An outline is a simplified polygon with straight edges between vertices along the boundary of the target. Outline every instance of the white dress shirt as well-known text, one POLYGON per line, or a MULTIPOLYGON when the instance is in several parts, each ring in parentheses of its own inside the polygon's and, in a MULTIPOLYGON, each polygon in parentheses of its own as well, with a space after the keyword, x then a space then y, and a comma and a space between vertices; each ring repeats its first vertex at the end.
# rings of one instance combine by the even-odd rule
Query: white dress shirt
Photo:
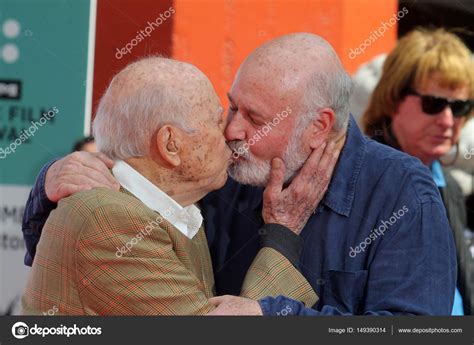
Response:
POLYGON ((158 212, 165 219, 186 236, 191 239, 195 236, 202 224, 203 218, 199 209, 193 204, 184 208, 164 192, 125 162, 121 160, 117 160, 112 170, 114 175, 122 186, 124 188, 134 195, 148 207, 153 210, 158 212))

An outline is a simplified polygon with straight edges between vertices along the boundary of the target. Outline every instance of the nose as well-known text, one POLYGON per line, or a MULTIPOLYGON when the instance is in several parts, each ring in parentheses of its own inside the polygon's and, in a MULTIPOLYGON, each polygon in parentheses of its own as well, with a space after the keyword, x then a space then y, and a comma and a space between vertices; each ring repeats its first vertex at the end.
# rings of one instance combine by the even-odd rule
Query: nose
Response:
POLYGON ((442 127, 446 128, 450 128, 453 127, 454 123, 454 117, 451 109, 448 105, 443 111, 436 116, 436 120, 438 124, 442 127))
POLYGON ((228 114, 227 125, 225 131, 225 136, 227 141, 240 140, 245 140, 246 138, 245 125, 245 121, 242 115, 238 112, 235 114, 228 114))

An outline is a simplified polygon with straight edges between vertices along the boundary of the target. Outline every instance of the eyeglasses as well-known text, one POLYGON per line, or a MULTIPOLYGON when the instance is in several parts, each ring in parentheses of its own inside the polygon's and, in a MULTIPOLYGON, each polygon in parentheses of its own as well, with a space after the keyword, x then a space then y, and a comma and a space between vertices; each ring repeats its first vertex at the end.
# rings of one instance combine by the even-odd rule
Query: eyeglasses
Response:
POLYGON ((452 113, 454 117, 462 117, 467 115, 471 112, 474 105, 474 100, 449 100, 445 98, 438 97, 429 95, 422 95, 415 91, 411 89, 407 89, 405 93, 407 95, 414 95, 420 97, 422 102, 422 108, 423 112, 429 115, 435 115, 441 112, 448 106, 451 108, 452 113))

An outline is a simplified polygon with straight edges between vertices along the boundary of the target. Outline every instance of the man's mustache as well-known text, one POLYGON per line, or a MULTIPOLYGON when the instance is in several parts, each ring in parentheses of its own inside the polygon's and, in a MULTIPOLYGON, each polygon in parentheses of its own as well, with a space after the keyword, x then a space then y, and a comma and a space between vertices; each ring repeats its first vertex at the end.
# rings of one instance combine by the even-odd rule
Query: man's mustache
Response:
POLYGON ((235 159, 239 157, 241 157, 245 159, 249 159, 250 157, 249 146, 245 141, 241 140, 235 140, 227 142, 227 144, 232 151, 232 157, 235 159))

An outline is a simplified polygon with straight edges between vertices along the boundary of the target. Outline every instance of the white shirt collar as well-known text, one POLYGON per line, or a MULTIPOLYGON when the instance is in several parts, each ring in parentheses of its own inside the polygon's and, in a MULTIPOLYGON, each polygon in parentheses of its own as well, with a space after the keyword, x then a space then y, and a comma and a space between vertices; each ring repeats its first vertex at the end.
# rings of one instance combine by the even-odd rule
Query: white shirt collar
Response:
POLYGON ((191 239, 195 236, 202 224, 203 218, 199 209, 194 204, 183 208, 183 207, 125 162, 121 160, 117 160, 112 170, 114 175, 122 186, 134 195, 148 207, 153 210, 158 212, 165 219, 186 236, 191 239))

